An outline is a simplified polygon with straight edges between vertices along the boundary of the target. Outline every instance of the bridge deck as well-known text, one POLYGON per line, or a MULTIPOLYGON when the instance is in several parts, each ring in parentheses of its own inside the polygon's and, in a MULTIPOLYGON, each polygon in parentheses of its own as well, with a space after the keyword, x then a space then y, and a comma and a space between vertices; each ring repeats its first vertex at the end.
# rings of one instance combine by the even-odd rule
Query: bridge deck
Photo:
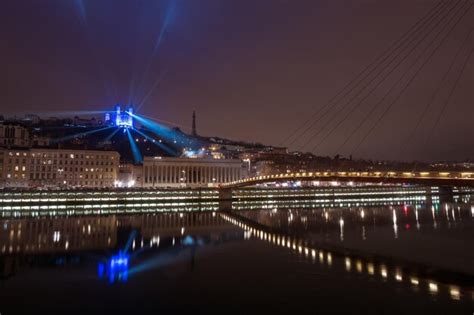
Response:
POLYGON ((293 181, 297 180, 310 181, 337 181, 360 182, 383 183, 397 183, 418 184, 438 186, 463 186, 474 187, 474 172, 305 172, 303 173, 285 173, 246 178, 221 185, 221 188, 237 188, 261 183, 272 182, 293 181))

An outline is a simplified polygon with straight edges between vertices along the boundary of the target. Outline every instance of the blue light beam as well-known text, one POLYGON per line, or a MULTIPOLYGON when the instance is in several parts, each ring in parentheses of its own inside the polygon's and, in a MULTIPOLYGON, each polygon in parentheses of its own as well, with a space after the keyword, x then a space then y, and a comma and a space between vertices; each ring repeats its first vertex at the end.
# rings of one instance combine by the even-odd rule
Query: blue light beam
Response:
POLYGON ((53 139, 52 142, 55 143, 63 141, 71 140, 77 138, 83 137, 97 132, 103 131, 114 127, 110 126, 107 126, 102 128, 89 131, 72 135, 56 139, 53 139))
POLYGON ((83 0, 74 0, 74 4, 76 12, 77 15, 81 25, 86 26, 87 26, 87 16, 86 11, 83 0))
POLYGON ((104 139, 104 142, 112 141, 111 140, 116 133, 120 130, 120 128, 116 128, 115 130, 104 139))
MULTIPOLYGON (((176 1, 171 0, 169 5, 166 10, 164 17, 163 23, 161 27, 157 37, 156 37, 154 46, 150 57, 145 68, 144 73, 140 81, 139 86, 143 86, 146 79, 151 68, 151 66, 160 46, 164 39, 166 33, 174 17, 176 6, 176 1)), ((161 80, 156 80, 152 86, 151 91, 154 90, 154 86, 158 83, 156 82, 161 80)), ((150 92, 146 93, 149 94, 150 92)))
POLYGON ((133 119, 134 118, 144 126, 160 137, 165 139, 169 142, 171 142, 180 146, 185 146, 187 141, 190 140, 183 134, 181 134, 167 127, 157 123, 149 119, 139 116, 132 114, 133 119))
POLYGON ((134 131, 145 138, 153 144, 161 149, 165 151, 169 154, 173 156, 176 156, 177 154, 178 153, 174 151, 162 143, 159 142, 159 140, 154 139, 142 132, 134 128, 133 131, 134 131))
POLYGON ((82 110, 77 110, 59 111, 47 110, 41 112, 41 116, 54 116, 59 117, 57 118, 64 117, 69 118, 73 116, 91 116, 102 115, 108 111, 104 111, 94 110, 96 111, 88 110, 90 111, 82 110))
POLYGON ((176 1, 172 0, 166 11, 163 24, 160 30, 160 32, 156 40, 155 45, 153 51, 153 55, 155 55, 158 49, 162 42, 170 24, 173 20, 176 7, 176 1))
POLYGON ((186 255, 179 249, 173 249, 156 256, 152 257, 129 269, 128 271, 131 276, 137 273, 141 273, 145 271, 158 268, 179 262, 185 261, 190 258, 186 255))
POLYGON ((139 102, 137 107, 137 111, 145 104, 148 99, 153 93, 154 91, 162 81, 164 78, 167 72, 168 71, 164 71, 161 75, 160 74, 149 90, 145 95, 142 100, 142 101, 139 102))
POLYGON ((127 128, 125 128, 127 135, 130 145, 134 159, 135 163, 139 163, 143 162, 142 154, 141 153, 132 136, 129 129, 127 128))
POLYGON ((175 127, 176 126, 189 131, 191 130, 191 128, 182 124, 166 120, 154 118, 154 117, 149 116, 141 114, 139 115, 141 116, 148 119, 149 119, 158 123, 166 124, 167 125, 171 127, 175 127))
MULTIPOLYGON (((107 97, 118 101, 118 92, 116 87, 112 85, 110 81, 107 80, 107 78, 105 66, 98 54, 95 50, 91 49, 93 56, 94 60, 97 64, 99 68, 99 73, 101 78, 103 82, 103 86, 107 95, 107 97)), ((76 13, 77 16, 81 25, 85 29, 86 37, 89 47, 96 47, 92 39, 92 35, 96 33, 91 31, 89 33, 90 26, 89 28, 88 21, 87 12, 83 0, 73 0, 76 13)))
POLYGON ((126 253, 127 253, 131 245, 137 234, 136 230, 133 230, 130 234, 126 244, 125 245, 123 252, 126 253))

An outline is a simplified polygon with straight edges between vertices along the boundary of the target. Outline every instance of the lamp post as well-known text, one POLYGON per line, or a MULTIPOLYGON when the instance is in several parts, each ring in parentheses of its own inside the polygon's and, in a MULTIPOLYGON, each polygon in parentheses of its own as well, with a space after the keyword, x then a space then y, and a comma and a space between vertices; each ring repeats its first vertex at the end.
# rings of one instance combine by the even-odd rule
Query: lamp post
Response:
POLYGON ((59 176, 58 177, 59 185, 60 187, 62 182, 64 184, 63 174, 64 170, 63 168, 58 168, 58 172, 59 176))

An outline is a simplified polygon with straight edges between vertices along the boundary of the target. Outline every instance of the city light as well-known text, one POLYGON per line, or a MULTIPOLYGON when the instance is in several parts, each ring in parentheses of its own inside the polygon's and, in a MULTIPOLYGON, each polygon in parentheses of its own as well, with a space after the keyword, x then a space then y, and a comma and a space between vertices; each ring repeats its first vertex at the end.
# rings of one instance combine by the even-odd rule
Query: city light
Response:
POLYGON ((304 313, 388 313, 392 312, 439 313, 469 312, 474 298, 470 244, 474 214, 474 149, 472 145, 474 34, 473 1, 353 1, 344 5, 322 5, 317 1, 120 1, 71 0, 65 1, 4 1, 2 24, 3 105, 0 114, 0 309, 0 314, 85 312, 90 313, 198 312, 206 314, 218 311, 304 313))
POLYGON ((129 262, 129 255, 119 254, 115 256, 113 256, 110 260, 109 265, 111 269, 127 267, 129 262))
POLYGON ((119 282, 123 282, 127 281, 128 277, 128 272, 130 256, 120 252, 118 254, 113 256, 108 259, 106 265, 102 262, 98 262, 98 275, 100 279, 106 276, 111 284, 118 280, 119 282))
POLYGON ((430 281, 428 284, 429 289, 430 293, 432 293, 433 294, 438 292, 438 287, 437 283, 430 281))
POLYGON ((105 116, 105 121, 107 124, 111 124, 115 126, 116 127, 131 128, 134 126, 133 115, 133 107, 130 106, 126 111, 122 111, 120 105, 116 105, 115 110, 111 113, 106 113, 105 116))

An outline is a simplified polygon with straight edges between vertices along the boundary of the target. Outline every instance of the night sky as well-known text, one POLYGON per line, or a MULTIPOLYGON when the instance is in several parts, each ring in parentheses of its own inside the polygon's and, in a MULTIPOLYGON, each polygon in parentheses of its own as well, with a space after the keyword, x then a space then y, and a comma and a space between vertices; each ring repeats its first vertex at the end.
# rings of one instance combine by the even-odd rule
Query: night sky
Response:
MULTIPOLYGON (((278 145, 365 67, 438 3, 430 0, 339 0, 225 0, 83 0, 2 0, 0 12, 0 112, 8 116, 37 113, 43 116, 80 114, 85 111, 110 110, 116 102, 139 104, 146 97, 139 113, 179 124, 190 127, 192 111, 196 109, 199 134, 278 145)), ((474 33, 467 41, 446 81, 419 127, 414 131, 414 125, 461 45, 474 25, 474 7, 459 23, 433 57, 358 149, 354 147, 383 111, 383 106, 372 115, 361 128, 356 128, 370 110, 397 79, 396 75, 390 78, 313 151, 319 155, 352 154, 356 157, 411 160, 474 159, 474 57, 468 58, 474 43, 474 33), (427 137, 465 61, 466 66, 449 103, 431 137, 427 137), (351 140, 339 150, 340 145, 352 134, 351 140)), ((399 75, 413 67, 408 66, 415 56, 397 68, 399 75)), ((323 133, 302 149, 309 151, 322 139, 323 133)), ((290 143, 290 149, 300 149, 306 138, 290 143)), ((388 104, 407 80, 404 80, 384 104, 388 104)), ((327 127, 328 132, 344 114, 327 127)))

